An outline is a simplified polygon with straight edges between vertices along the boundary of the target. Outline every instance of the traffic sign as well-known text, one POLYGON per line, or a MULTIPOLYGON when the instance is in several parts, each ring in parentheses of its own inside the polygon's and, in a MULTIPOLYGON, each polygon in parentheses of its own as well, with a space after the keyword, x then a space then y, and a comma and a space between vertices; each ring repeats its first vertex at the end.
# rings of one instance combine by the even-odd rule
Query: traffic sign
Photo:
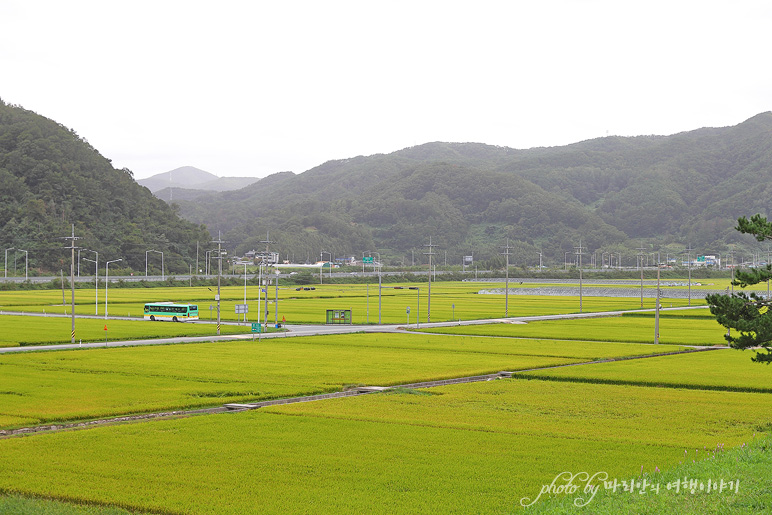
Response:
POLYGON ((374 261, 372 256, 367 256, 369 257, 363 257, 363 263, 368 264, 372 264, 374 261))
POLYGON ((256 333, 261 333, 261 324, 259 323, 252 323, 251 328, 251 332, 256 333))

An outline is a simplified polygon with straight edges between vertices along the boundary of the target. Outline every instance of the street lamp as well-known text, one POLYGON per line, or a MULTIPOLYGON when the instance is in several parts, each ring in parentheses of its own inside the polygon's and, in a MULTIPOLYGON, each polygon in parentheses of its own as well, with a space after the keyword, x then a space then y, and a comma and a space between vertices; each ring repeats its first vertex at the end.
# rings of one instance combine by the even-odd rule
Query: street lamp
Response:
POLYGON ((378 269, 379 291, 379 313, 378 324, 380 325, 382 322, 381 318, 382 310, 381 288, 382 286, 381 270, 382 266, 381 261, 380 254, 378 253, 379 264, 378 269))
POLYGON ((7 263, 8 261, 7 256, 8 250, 14 250, 16 249, 12 247, 10 248, 5 249, 4 271, 5 274, 4 277, 7 278, 7 269, 8 271, 7 263))
POLYGON ((86 249, 82 249, 88 252, 92 252, 95 253, 95 261, 84 257, 81 259, 91 262, 95 262, 95 315, 98 315, 98 252, 86 249))
MULTIPOLYGON (((274 270, 275 276, 275 295, 274 304, 275 318, 275 322, 274 326, 277 327, 278 325, 278 304, 279 300, 278 295, 279 289, 278 284, 280 272, 279 268, 274 270)), ((266 298, 267 300, 267 293, 266 298)))
POLYGON ((105 277, 106 277, 105 282, 105 320, 107 320, 108 314, 108 292, 109 270, 109 263, 119 262, 123 259, 117 259, 115 260, 111 260, 106 262, 105 277))
POLYGON ((148 253, 152 252, 159 253, 161 254, 161 258, 162 264, 161 268, 162 272, 162 282, 164 279, 164 256, 162 251, 152 250, 147 250, 146 253, 146 278, 148 275, 148 253))

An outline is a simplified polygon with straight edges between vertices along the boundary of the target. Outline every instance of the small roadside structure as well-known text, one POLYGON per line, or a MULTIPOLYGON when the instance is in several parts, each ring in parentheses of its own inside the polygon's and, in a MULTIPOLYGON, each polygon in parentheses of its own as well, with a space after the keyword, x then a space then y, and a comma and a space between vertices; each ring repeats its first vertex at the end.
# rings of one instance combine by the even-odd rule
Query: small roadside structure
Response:
POLYGON ((352 325, 351 310, 349 309, 333 309, 331 310, 326 310, 326 324, 331 325, 345 324, 352 325))

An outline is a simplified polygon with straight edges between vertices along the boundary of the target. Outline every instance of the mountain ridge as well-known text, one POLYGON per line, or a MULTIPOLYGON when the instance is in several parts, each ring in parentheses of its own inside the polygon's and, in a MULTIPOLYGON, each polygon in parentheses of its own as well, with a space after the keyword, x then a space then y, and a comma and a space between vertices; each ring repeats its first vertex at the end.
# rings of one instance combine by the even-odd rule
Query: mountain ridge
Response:
MULTIPOLYGON (((743 202, 740 198, 765 185, 772 166, 772 113, 765 111, 735 126, 697 129, 668 136, 603 137, 559 147, 543 147, 521 150, 478 143, 431 142, 383 154, 328 161, 301 174, 275 177, 235 192, 220 193, 194 203, 180 202, 180 213, 188 219, 220 229, 238 248, 255 244, 263 233, 285 227, 295 233, 281 244, 300 253, 313 253, 299 242, 312 226, 317 237, 321 234, 314 218, 324 214, 370 235, 373 245, 399 257, 424 244, 431 235, 457 257, 474 249, 491 258, 499 255, 496 246, 509 237, 522 255, 548 249, 555 257, 571 251, 580 238, 596 249, 615 247, 633 254, 643 238, 655 245, 687 245, 687 241, 725 250, 729 244, 742 243, 732 229, 736 220, 750 209, 765 212, 770 196, 743 202)), ((342 251, 356 250, 344 244, 342 251)))
POLYGON ((202 192, 198 196, 211 192, 229 191, 241 189, 260 180, 259 178, 249 177, 220 177, 211 173, 192 166, 183 166, 167 172, 158 173, 150 177, 137 180, 138 184, 146 187, 160 198, 164 199, 173 198, 166 194, 159 194, 162 190, 175 189, 195 190, 202 192))

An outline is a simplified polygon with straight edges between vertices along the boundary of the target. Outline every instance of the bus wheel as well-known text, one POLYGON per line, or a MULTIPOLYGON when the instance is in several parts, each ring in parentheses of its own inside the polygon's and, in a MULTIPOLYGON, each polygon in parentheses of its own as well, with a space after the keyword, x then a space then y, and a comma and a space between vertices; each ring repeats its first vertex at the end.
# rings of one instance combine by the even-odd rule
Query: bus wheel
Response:
POLYGON ((174 315, 173 320, 174 322, 178 322, 178 318, 175 316, 174 315))
POLYGON ((155 319, 154 315, 151 315, 150 318, 151 321, 155 321, 155 319))

